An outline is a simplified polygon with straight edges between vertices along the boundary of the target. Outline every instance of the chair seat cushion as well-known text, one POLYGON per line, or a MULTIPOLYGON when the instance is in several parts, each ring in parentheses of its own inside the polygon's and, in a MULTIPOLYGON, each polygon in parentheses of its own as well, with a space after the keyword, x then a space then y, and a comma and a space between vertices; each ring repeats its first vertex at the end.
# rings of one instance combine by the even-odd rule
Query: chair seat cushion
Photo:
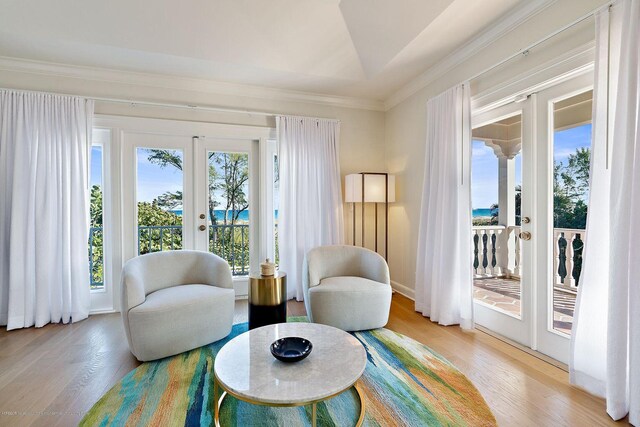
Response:
POLYGON ((344 276, 342 277, 333 277, 322 279, 319 285, 311 288, 309 292, 317 292, 321 293, 326 292, 338 292, 361 293, 369 294, 372 293, 382 293, 386 294, 390 289, 389 285, 361 277, 349 276, 344 276))
POLYGON ((309 289, 309 302, 312 320, 314 322, 330 325, 348 331, 366 330, 382 327, 387 324, 391 300, 391 287, 387 284, 374 281, 361 277, 346 276, 321 279, 320 284, 309 289))
POLYGON ((128 317, 134 353, 139 360, 151 360, 176 354, 211 343, 228 335, 232 326, 235 296, 234 290, 201 284, 190 284, 166 288, 150 293, 143 303, 129 310, 128 317))

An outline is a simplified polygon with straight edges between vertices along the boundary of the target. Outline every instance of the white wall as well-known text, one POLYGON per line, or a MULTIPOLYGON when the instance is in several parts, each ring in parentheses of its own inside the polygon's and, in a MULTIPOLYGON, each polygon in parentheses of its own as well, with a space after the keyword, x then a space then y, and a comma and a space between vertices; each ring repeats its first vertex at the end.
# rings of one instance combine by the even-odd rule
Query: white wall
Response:
MULTIPOLYGON (((422 184, 424 172, 424 156, 426 108, 427 100, 460 82, 467 80, 536 42, 606 3, 602 0, 567 0, 558 1, 479 52, 388 111, 385 117, 386 162, 388 171, 397 175, 398 201, 391 209, 389 262, 394 288, 412 297, 415 286, 415 271, 422 184)), ((546 68, 555 57, 563 56, 592 42, 594 37, 593 20, 588 20, 533 49, 527 56, 521 55, 478 79, 472 81, 472 96, 484 95, 485 101, 502 93, 491 94, 491 88, 513 80, 510 90, 516 91, 531 83, 531 79, 519 82, 517 77, 526 74, 537 67, 546 68)), ((548 72, 541 71, 535 78, 539 81, 549 78, 548 72)), ((567 59, 566 66, 570 66, 573 59, 567 59)), ((584 55, 578 60, 584 62, 584 55)))

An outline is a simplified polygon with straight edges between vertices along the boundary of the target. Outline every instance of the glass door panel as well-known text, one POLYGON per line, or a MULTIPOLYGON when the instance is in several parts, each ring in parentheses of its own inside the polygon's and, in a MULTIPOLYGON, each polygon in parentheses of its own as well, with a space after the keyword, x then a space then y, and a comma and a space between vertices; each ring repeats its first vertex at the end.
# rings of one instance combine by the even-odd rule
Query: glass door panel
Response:
POLYGON ((520 197, 522 180, 521 167, 521 130, 522 114, 517 114, 473 129, 472 182, 474 272, 474 296, 475 300, 496 310, 517 318, 521 318, 521 292, 519 249, 520 215, 520 197))
POLYGON ((570 335, 572 325, 578 286, 582 269, 582 254, 585 240, 586 220, 588 208, 591 136, 592 89, 553 103, 553 217, 554 221, 552 240, 554 265, 553 270, 554 274, 552 302, 553 316, 553 330, 570 335))
POLYGON ((524 345, 530 345, 531 329, 529 324, 531 316, 529 264, 530 248, 524 245, 520 237, 522 232, 521 214, 527 196, 522 191, 528 187, 523 184, 523 155, 526 159, 530 150, 530 127, 525 126, 529 120, 530 102, 510 104, 475 117, 472 135, 472 201, 473 213, 472 236, 474 284, 474 299, 476 323, 524 345))
POLYGON ((212 252, 226 260, 231 268, 236 295, 247 295, 248 275, 257 269, 260 248, 257 243, 259 239, 258 210, 259 206, 254 189, 258 188, 259 183, 256 163, 258 159, 257 153, 258 141, 244 140, 229 140, 195 137, 194 142, 195 152, 195 211, 197 215, 196 224, 195 249, 212 252))
POLYGON ((192 196, 193 176, 192 159, 193 155, 191 137, 152 134, 122 131, 123 157, 123 233, 124 237, 123 254, 125 260, 140 255, 163 251, 186 249, 194 249, 193 236, 193 200, 192 196))
POLYGON ((229 262, 233 276, 247 276, 249 272, 250 251, 249 214, 250 185, 249 180, 249 154, 217 151, 207 151, 208 167, 208 217, 209 221, 208 230, 208 250, 229 262))
POLYGON ((154 252, 183 249, 183 215, 184 211, 183 200, 184 183, 183 174, 184 155, 183 150, 145 147, 136 147, 136 196, 137 218, 137 255, 154 252))

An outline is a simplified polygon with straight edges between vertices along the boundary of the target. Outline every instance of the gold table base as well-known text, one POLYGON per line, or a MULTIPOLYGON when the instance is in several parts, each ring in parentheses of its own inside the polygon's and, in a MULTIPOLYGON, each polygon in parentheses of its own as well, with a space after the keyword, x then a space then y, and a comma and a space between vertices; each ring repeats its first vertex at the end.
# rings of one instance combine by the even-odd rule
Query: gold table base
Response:
POLYGON ((288 404, 270 404, 251 400, 237 395, 226 389, 223 385, 219 383, 218 379, 214 375, 214 422, 216 427, 220 427, 220 421, 219 416, 222 403, 226 396, 229 395, 239 400, 252 404, 274 407, 295 407, 312 405, 312 426, 316 427, 317 417, 317 403, 323 402, 339 395, 354 387, 360 401, 360 413, 355 425, 357 427, 361 426, 363 422, 366 410, 365 407, 365 401, 362 396, 358 381, 343 390, 325 398, 307 402, 288 404), (219 396, 220 389, 224 392, 219 396))

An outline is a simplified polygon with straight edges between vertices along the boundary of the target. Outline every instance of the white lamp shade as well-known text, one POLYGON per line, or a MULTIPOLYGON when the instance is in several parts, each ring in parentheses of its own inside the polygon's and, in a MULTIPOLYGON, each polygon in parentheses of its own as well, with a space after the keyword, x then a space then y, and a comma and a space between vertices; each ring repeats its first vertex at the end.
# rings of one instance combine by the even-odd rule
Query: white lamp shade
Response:
MULTIPOLYGON (((385 198, 384 190, 385 188, 385 175, 364 174, 364 184, 365 202, 380 203, 385 203, 385 198)), ((362 202, 362 174, 350 174, 345 177, 345 202, 359 203, 362 202)), ((388 175, 388 203, 395 202, 395 175, 388 175)))
MULTIPOLYGON (((365 202, 381 203, 385 203, 385 175, 365 175, 365 202)), ((388 203, 395 202, 395 175, 388 175, 388 203)))

